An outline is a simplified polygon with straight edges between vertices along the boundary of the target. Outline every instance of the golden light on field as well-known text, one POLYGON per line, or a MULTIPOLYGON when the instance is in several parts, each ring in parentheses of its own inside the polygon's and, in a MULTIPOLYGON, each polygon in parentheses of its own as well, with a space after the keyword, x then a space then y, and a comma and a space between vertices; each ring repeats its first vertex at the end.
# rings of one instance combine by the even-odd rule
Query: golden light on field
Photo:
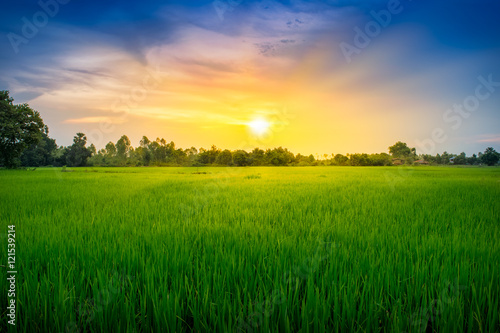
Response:
POLYGON ((252 133, 258 136, 262 136, 266 134, 269 130, 271 124, 266 120, 263 118, 257 118, 247 124, 252 133))

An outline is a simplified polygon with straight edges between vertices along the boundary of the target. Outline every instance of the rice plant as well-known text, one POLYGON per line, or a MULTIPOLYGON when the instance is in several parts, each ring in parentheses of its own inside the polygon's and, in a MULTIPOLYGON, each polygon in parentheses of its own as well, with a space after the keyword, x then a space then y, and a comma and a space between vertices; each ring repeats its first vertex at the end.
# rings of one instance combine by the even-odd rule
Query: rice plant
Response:
MULTIPOLYGON (((17 331, 22 332, 345 332, 492 332, 500 330, 500 224, 500 169, 496 168, 296 167, 254 167, 250 168, 206 168, 194 175, 191 168, 96 168, 91 172, 77 168, 65 173, 59 169, 39 168, 34 171, 0 171, 1 232, 5 235, 8 225, 16 225, 17 301, 17 331)), ((7 292, 0 295, 2 317, 1 330, 7 331, 6 316, 7 292)), ((1 263, 7 262, 6 251, 1 251, 1 263)), ((7 249, 7 237, 2 237, 2 248, 7 249)), ((1 283, 6 291, 5 277, 1 283)))

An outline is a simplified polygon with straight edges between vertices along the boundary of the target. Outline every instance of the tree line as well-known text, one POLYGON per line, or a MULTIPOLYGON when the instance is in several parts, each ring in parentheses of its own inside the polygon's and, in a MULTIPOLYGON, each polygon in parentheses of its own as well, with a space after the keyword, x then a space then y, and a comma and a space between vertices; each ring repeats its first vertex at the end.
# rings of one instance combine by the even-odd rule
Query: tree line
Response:
POLYGON ((312 154, 307 156, 299 154, 294 154, 285 148, 281 147, 266 150, 255 148, 251 151, 220 149, 213 145, 210 149, 192 147, 188 149, 177 148, 173 141, 168 142, 163 138, 152 141, 145 136, 141 139, 138 147, 133 147, 129 138, 124 134, 116 143, 110 142, 103 149, 97 150, 93 143, 87 148, 87 139, 84 133, 77 133, 70 147, 58 147, 53 139, 49 138, 47 134, 43 132, 42 139, 39 143, 30 145, 21 155, 22 166, 110 166, 315 166, 319 165, 328 166, 388 166, 396 164, 420 164, 424 161, 432 165, 493 165, 497 164, 500 156, 493 148, 488 148, 484 153, 474 154, 469 157, 464 153, 457 155, 445 152, 441 154, 431 155, 417 155, 415 148, 408 147, 406 143, 398 142, 389 148, 389 153, 368 154, 364 153, 323 155, 321 159, 315 158, 312 154))
POLYGON ((81 166, 315 166, 320 165, 331 166, 388 166, 396 164, 469 165, 487 164, 494 165, 498 163, 500 156, 493 148, 487 148, 484 153, 474 154, 468 158, 464 152, 458 155, 447 153, 432 155, 417 155, 416 148, 411 148, 405 143, 399 141, 387 149, 390 153, 365 154, 325 154, 319 158, 312 155, 295 154, 282 147, 264 150, 256 147, 251 151, 221 149, 213 145, 210 149, 192 147, 187 149, 177 148, 174 142, 158 138, 153 141, 143 136, 137 147, 133 147, 129 138, 124 134, 116 143, 110 142, 102 149, 98 150, 93 144, 87 145, 87 136, 83 133, 77 133, 73 140, 73 144, 66 147, 57 145, 55 140, 48 136, 48 129, 37 111, 30 108, 27 104, 15 105, 8 91, 0 91, 0 165, 9 168, 19 167, 64 166, 76 167, 81 166))

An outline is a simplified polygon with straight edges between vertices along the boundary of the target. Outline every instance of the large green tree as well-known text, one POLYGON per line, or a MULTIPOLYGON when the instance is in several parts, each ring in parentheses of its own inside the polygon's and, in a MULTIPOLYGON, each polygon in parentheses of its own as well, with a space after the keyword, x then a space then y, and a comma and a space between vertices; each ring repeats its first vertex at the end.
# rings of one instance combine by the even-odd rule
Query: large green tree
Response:
POLYGON ((467 158, 465 152, 462 152, 462 153, 456 156, 453 161, 453 164, 458 165, 465 165, 467 162, 467 158))
POLYGON ((111 160, 115 158, 116 156, 117 151, 116 147, 114 143, 110 141, 105 147, 106 155, 107 158, 111 160))
POLYGON ((31 144, 27 149, 23 151, 20 158, 22 165, 26 167, 30 166, 35 167, 41 166, 54 165, 55 160, 55 156, 58 148, 55 140, 50 138, 46 133, 42 133, 42 139, 36 144, 31 144))
POLYGON ((28 104, 23 104, 15 105, 8 91, 0 91, 0 163, 9 168, 15 168, 21 164, 20 157, 23 151, 29 146, 33 144, 37 144, 42 138, 42 134, 49 132, 38 112, 30 108, 28 104))
POLYGON ((250 154, 250 156, 251 164, 255 166, 260 166, 265 164, 265 151, 259 148, 254 148, 250 154))
POLYGON ((131 142, 129 138, 125 135, 124 135, 117 141, 116 148, 116 152, 118 159, 122 162, 120 163, 125 163, 126 160, 129 155, 129 154, 132 149, 131 142))
POLYGON ((226 149, 219 153, 217 157, 216 162, 219 165, 232 165, 233 161, 233 157, 231 151, 226 149))
POLYGON ((414 148, 410 148, 406 143, 399 141, 394 144, 394 145, 389 147, 389 153, 395 158, 399 158, 405 160, 406 163, 411 164, 416 157, 416 149, 414 148))
POLYGON ((493 149, 492 147, 488 147, 485 151, 481 156, 481 162, 489 166, 493 166, 493 165, 497 164, 500 158, 500 154, 493 149))
POLYGON ((233 157, 232 155, 233 161, 233 163, 237 166, 245 166, 249 165, 249 155, 246 151, 242 150, 237 150, 233 152, 233 157))
POLYGON ((71 145, 67 152, 66 160, 68 165, 77 167, 81 166, 85 166, 88 158, 91 157, 91 151, 86 147, 87 139, 84 133, 78 133, 74 138, 72 147, 71 145))
POLYGON ((336 165, 343 166, 347 165, 349 158, 348 157, 341 154, 336 154, 333 159, 333 163, 336 165))
POLYGON ((142 136, 144 137, 140 140, 140 146, 138 149, 140 158, 141 158, 143 165, 148 166, 150 165, 152 159, 152 155, 150 149, 149 151, 149 146, 151 142, 146 136, 142 136))

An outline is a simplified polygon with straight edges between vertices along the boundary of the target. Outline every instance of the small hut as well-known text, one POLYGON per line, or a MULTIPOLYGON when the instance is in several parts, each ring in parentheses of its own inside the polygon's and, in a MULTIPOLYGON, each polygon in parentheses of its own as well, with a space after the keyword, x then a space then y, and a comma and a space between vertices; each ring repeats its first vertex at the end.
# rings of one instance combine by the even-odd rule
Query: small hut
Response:
POLYGON ((404 164, 404 160, 403 160, 399 158, 393 158, 392 160, 392 164, 395 165, 402 165, 404 164))

